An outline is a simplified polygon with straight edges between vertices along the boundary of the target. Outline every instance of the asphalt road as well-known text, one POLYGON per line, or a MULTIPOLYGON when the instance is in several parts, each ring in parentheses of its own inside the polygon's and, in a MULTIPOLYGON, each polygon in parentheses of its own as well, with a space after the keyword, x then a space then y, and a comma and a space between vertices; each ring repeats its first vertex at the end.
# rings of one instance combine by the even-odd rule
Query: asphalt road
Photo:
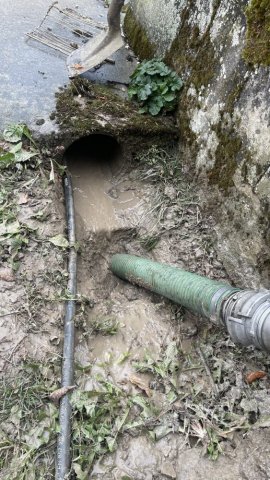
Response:
MULTIPOLYGON (((28 39, 26 34, 34 29, 40 24, 53 0, 16 0, 10 1, 2 0, 0 7, 1 28, 0 33, 0 61, 1 67, 0 72, 0 131, 8 124, 22 122, 28 124, 32 129, 44 134, 53 131, 56 127, 50 119, 51 114, 55 107, 55 92, 62 86, 66 85, 69 81, 65 61, 65 56, 47 47, 28 39)), ((123 48, 113 56, 116 64, 108 64, 95 71, 90 72, 88 76, 91 80, 104 82, 119 81, 122 85, 128 81, 129 74, 136 65, 136 61, 130 62, 126 61, 128 53, 127 49, 123 48)), ((63 0, 59 6, 64 7, 70 7, 85 15, 90 16, 100 22, 106 23, 107 10, 102 0, 63 0)))

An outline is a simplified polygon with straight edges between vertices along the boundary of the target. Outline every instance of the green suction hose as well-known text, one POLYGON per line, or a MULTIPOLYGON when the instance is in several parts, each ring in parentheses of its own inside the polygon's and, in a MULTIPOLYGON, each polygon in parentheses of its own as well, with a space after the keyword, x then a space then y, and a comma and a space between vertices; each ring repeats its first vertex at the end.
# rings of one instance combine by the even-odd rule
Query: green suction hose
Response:
POLYGON ((270 290, 241 290, 224 283, 216 281, 170 266, 131 255, 119 254, 112 257, 110 269, 121 278, 143 287, 154 292, 162 295, 191 310, 195 313, 203 316, 218 324, 225 326, 233 341, 246 346, 252 345, 256 347, 270 352, 270 290))
POLYGON ((200 315, 210 318, 219 313, 222 299, 226 297, 237 290, 229 285, 194 274, 188 272, 175 267, 169 266, 146 259, 131 255, 118 254, 114 256, 111 261, 111 270, 118 276, 129 281, 168 298, 200 315))

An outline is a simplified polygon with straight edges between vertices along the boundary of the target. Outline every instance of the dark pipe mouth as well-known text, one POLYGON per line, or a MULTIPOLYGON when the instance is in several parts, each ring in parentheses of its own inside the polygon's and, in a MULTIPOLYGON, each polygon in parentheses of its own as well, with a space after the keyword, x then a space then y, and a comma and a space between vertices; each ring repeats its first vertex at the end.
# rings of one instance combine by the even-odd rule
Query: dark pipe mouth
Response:
POLYGON ((107 163, 111 163, 117 160, 121 155, 121 147, 117 140, 113 137, 109 135, 101 134, 93 134, 77 140, 72 144, 68 147, 64 155, 67 162, 72 162, 77 157, 83 157, 87 160, 92 161, 97 161, 107 163))

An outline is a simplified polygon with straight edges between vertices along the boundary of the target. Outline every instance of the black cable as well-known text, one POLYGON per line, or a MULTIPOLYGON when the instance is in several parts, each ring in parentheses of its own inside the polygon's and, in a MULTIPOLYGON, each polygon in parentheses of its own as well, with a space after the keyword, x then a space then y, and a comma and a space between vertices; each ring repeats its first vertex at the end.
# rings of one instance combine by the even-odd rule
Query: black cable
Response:
MULTIPOLYGON (((64 188, 66 211, 68 237, 70 248, 68 262, 68 272, 69 276, 68 281, 67 290, 70 297, 66 304, 66 308, 64 326, 64 342, 63 351, 62 374, 62 387, 72 386, 74 382, 74 325, 76 286, 77 262, 77 255, 76 246, 74 205, 72 185, 71 177, 67 174, 64 178, 64 188)), ((72 408, 67 394, 60 401, 59 419, 60 427, 60 432, 58 436, 57 447, 56 471, 55 480, 66 480, 70 470, 71 460, 71 422, 72 408)))

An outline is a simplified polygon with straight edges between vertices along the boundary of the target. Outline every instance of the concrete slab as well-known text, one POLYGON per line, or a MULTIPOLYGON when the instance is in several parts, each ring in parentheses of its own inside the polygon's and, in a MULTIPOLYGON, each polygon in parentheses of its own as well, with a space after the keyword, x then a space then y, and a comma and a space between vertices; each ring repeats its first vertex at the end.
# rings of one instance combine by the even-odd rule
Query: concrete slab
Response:
MULTIPOLYGON (((49 48, 27 39, 26 34, 34 29, 40 24, 53 0, 36 0, 33 7, 32 0, 13 0, 13 2, 1 2, 0 7, 1 24, 0 37, 0 58, 1 66, 0 81, 1 85, 0 94, 0 107, 1 111, 0 130, 4 128, 7 124, 21 122, 28 124, 32 129, 41 133, 48 133, 54 130, 55 126, 49 118, 55 107, 55 92, 69 82, 64 55, 49 48)), ((136 60, 127 61, 128 51, 124 48, 112 57, 115 61, 115 65, 106 64, 97 70, 86 75, 91 80, 99 82, 119 82, 124 84, 128 81, 129 73, 136 67, 136 60)), ((64 0, 60 6, 73 8, 82 14, 93 18, 101 22, 106 23, 107 10, 102 0, 77 0, 75 5, 73 0, 64 0)))

